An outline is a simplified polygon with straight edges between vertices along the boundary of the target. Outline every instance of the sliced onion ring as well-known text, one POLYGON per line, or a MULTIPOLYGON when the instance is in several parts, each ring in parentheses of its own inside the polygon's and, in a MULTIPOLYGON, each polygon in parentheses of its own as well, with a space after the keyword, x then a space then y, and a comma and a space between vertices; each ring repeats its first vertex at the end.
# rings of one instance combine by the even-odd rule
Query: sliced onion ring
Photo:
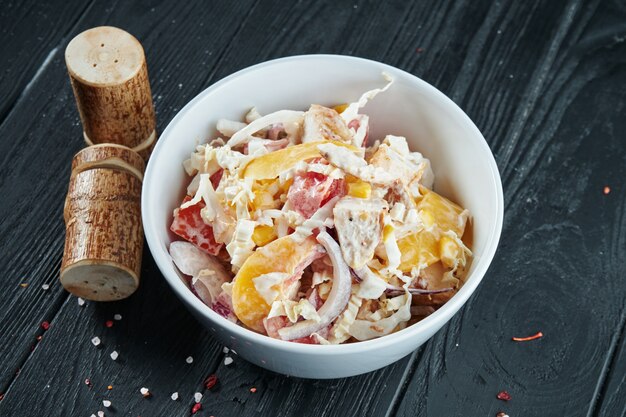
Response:
POLYGON ((184 274, 194 277, 198 275, 201 270, 214 267, 217 262, 208 254, 202 251, 192 244, 185 241, 175 241, 170 244, 169 251, 171 258, 178 269, 184 274))
MULTIPOLYGON (((453 291, 453 288, 433 289, 432 290, 415 288, 410 287, 406 289, 412 294, 417 295, 429 295, 442 293, 446 292, 453 291)), ((387 288, 385 291, 386 294, 390 296, 396 296, 405 293, 405 290, 401 287, 391 285, 387 283, 387 288)))
POLYGON ((292 340, 306 337, 328 326, 346 307, 350 298, 351 290, 351 274, 348 266, 344 260, 339 246, 327 232, 320 232, 317 237, 318 242, 325 248, 333 265, 333 281, 332 288, 327 299, 323 305, 318 311, 320 317, 320 321, 308 320, 304 320, 290 326, 278 330, 279 336, 284 340, 292 340))

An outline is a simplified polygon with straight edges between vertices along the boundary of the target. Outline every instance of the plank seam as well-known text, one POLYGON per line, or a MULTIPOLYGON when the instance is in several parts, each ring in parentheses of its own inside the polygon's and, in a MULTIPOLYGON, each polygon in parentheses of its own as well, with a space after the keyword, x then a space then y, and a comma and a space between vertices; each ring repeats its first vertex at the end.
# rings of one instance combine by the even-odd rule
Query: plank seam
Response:
MULTIPOLYGON (((618 355, 619 347, 624 343, 626 323, 626 307, 622 302, 622 308, 620 316, 620 320, 617 332, 614 332, 598 380, 592 396, 587 414, 587 417, 598 416, 602 410, 602 405, 607 394, 608 384, 616 363, 619 359, 618 355)), ((626 200, 622 199, 618 209, 619 215, 618 219, 616 223, 621 226, 623 222, 624 208, 624 204, 626 200)), ((620 245, 620 234, 619 230, 623 230, 623 227, 618 227, 614 247, 619 249, 620 245)), ((619 252, 617 256, 619 260, 619 252)))
MULTIPOLYGON (((17 370, 12 377, 4 387, 0 387, 0 392, 4 393, 5 395, 9 393, 13 385, 17 380, 21 374, 21 371, 24 367, 28 361, 34 354, 39 346, 41 342, 35 346, 35 349, 28 351, 28 352, 19 363, 17 370)), ((62 307, 71 297, 71 296, 68 292, 65 297, 60 297, 53 305, 52 312, 50 316, 44 318, 48 323, 52 323, 56 317, 60 312, 62 307)), ((39 335, 43 335, 44 331, 40 331, 39 335)), ((66 290, 61 290, 64 292, 66 290)))
POLYGON ((401 379, 391 400, 386 413, 384 417, 395 417, 397 414, 400 403, 401 405, 401 400, 404 396, 411 380, 424 354, 425 349, 424 345, 411 354, 410 360, 405 369, 401 379))
POLYGON ((613 366, 617 359, 618 346, 624 342, 624 332, 626 325, 626 309, 622 309, 618 331, 615 332, 612 339, 595 388, 586 417, 590 417, 597 416, 602 407, 598 407, 601 405, 605 397, 607 386, 607 382, 612 372, 613 366))

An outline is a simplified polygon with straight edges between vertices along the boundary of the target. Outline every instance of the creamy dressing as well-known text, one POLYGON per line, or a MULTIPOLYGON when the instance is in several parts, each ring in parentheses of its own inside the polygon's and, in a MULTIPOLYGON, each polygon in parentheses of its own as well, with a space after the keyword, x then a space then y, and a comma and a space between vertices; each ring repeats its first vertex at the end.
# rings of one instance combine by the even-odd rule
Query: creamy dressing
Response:
MULTIPOLYGON (((201 221, 210 226, 216 242, 226 246, 219 256, 231 264, 228 272, 214 256, 207 259, 189 251, 181 256, 174 243, 170 252, 181 270, 193 271, 191 284, 200 298, 229 320, 246 320, 235 315, 237 304, 258 302, 259 297, 250 297, 255 291, 269 307, 269 314, 263 313, 263 319, 282 317, 267 324, 251 323, 249 327, 291 340, 302 336, 321 344, 339 344, 351 339, 366 340, 402 329, 412 317, 410 287, 435 282, 435 288, 457 287, 473 254, 461 239, 470 213, 434 193, 427 197, 435 179, 430 162, 420 152, 411 152, 405 137, 388 135, 368 147, 369 117, 358 111, 377 95, 391 87, 393 80, 385 73, 386 86, 365 92, 356 102, 335 109, 313 104, 307 112, 282 110, 263 116, 253 107, 245 116, 245 123, 221 118, 216 127, 222 137, 198 147, 182 165, 191 179, 186 190, 191 199, 180 206, 182 210, 204 202, 200 215, 201 221), (303 254, 308 263, 292 265, 293 247, 282 247, 269 254, 278 267, 289 267, 290 273, 276 271, 232 281, 232 274, 244 271, 246 262, 254 255, 266 251, 265 246, 289 234, 294 245, 307 247, 304 241, 314 236, 330 245, 327 253, 318 245, 303 254), (428 254, 437 253, 436 263, 422 259, 421 251, 402 253, 408 246, 404 238, 417 239, 419 231, 428 231, 438 241, 428 254), (298 149, 279 154, 291 159, 277 163, 278 156, 261 158, 277 150, 307 142, 321 142, 310 147, 320 151, 303 155, 298 149), (388 289, 404 288, 405 294, 390 299, 388 289), (312 259, 316 261, 305 273, 307 288, 301 288, 300 278, 312 259), (219 171, 222 177, 214 190, 210 177, 219 171), (243 174, 252 160, 256 176, 243 174), (254 288, 237 289, 237 282, 245 282, 254 288), (338 243, 326 231, 334 227, 338 243), (407 276, 406 256, 413 256, 407 276), (338 305, 337 288, 341 288, 343 298, 338 305), (350 277, 349 266, 358 278, 350 277), (439 224, 457 231, 442 229, 439 224), (342 272, 337 278, 338 264, 342 272), (291 188, 295 182, 300 188, 291 188)), ((190 228, 188 239, 205 238, 207 231, 190 228)), ((255 306, 248 306, 244 311, 255 311, 255 306)))

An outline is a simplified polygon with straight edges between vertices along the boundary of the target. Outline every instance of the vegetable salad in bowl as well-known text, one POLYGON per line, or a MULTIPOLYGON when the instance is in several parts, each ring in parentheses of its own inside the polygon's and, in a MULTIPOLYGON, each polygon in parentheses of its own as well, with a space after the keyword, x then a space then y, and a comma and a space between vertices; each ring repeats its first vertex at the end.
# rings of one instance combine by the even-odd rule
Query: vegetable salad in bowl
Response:
POLYGON ((432 190, 434 176, 428 159, 409 149, 405 138, 390 134, 380 138, 369 138, 369 116, 360 112, 366 103, 391 85, 393 80, 385 74, 386 87, 365 92, 357 102, 330 107, 314 104, 306 111, 282 110, 263 116, 254 108, 245 115, 245 122, 219 120, 216 127, 220 136, 207 144, 199 145, 183 165, 190 178, 185 198, 174 212, 170 230, 185 240, 171 242, 169 252, 177 268, 190 279, 190 288, 206 304, 225 318, 273 338, 307 344, 338 344, 372 339, 398 331, 432 313, 453 296, 462 285, 473 254, 463 239, 470 213, 432 190))

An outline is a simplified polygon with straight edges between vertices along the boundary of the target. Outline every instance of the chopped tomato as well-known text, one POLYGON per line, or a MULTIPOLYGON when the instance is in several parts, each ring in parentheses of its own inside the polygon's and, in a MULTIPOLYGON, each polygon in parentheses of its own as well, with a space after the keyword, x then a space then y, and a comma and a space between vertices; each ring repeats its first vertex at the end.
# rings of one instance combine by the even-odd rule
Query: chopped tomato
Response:
MULTIPOLYGON (((360 128, 361 124, 360 120, 357 118, 350 121, 347 126, 350 128, 354 129, 355 133, 360 128)), ((367 147, 367 145, 369 137, 369 124, 366 128, 366 132, 362 145, 362 147, 367 147)))
POLYGON ((288 200, 292 204, 293 208, 306 218, 310 218, 317 210, 329 200, 336 195, 341 195, 345 194, 343 179, 335 180, 323 174, 312 172, 307 173, 296 176, 288 192, 288 200))
POLYGON ((331 186, 326 197, 322 200, 321 205, 322 206, 325 204, 331 199, 336 196, 342 196, 346 195, 346 188, 344 179, 335 179, 331 185, 331 186))
POLYGON ((360 125, 360 121, 358 119, 354 119, 348 123, 348 128, 351 128, 355 130, 355 131, 359 129, 360 125))
POLYGON ((223 169, 220 169, 210 176, 210 180, 214 189, 217 189, 223 175, 223 169))
MULTIPOLYGON (((223 244, 216 243, 212 227, 204 223, 201 217, 200 210, 206 206, 201 200, 199 203, 183 209, 177 208, 174 213, 174 219, 171 225, 170 230, 186 240, 194 244, 202 250, 212 255, 217 255, 223 244)), ((183 204, 192 198, 188 196, 183 200, 183 204)))

